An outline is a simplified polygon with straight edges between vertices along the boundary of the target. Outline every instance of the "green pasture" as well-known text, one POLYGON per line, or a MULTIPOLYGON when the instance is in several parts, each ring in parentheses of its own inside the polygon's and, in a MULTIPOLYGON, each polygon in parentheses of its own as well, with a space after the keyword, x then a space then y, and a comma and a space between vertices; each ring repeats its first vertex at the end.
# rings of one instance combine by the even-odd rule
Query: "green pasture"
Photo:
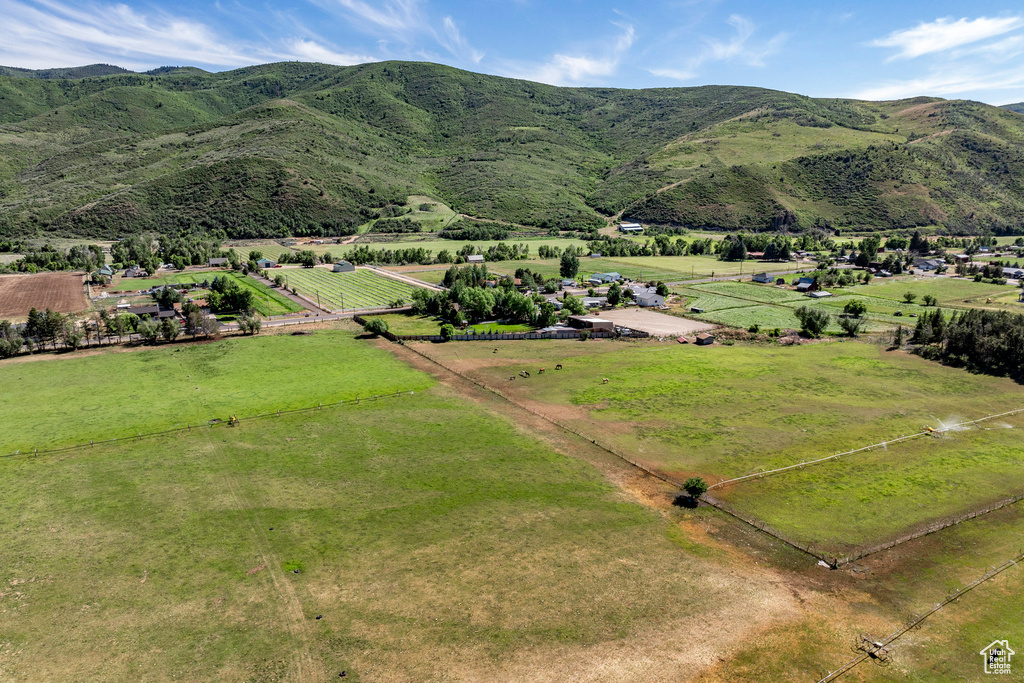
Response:
POLYGON ((945 433, 941 438, 927 437, 744 483, 723 489, 720 495, 739 508, 822 550, 840 554, 899 535, 909 529, 950 518, 1021 493, 1024 487, 1024 452, 1020 447, 1024 418, 1014 416, 980 424, 979 428, 945 433))
POLYGON ((475 325, 471 325, 466 329, 466 333, 471 334, 517 333, 520 332, 532 332, 535 328, 527 324, 519 323, 511 323, 497 321, 493 322, 486 322, 475 325))
POLYGON ((212 281, 214 277, 231 278, 244 288, 251 290, 255 296, 253 306, 257 312, 264 316, 284 315, 305 310, 302 306, 282 295, 276 290, 252 278, 233 271, 209 271, 205 272, 191 272, 174 273, 158 278, 136 279, 122 279, 118 285, 121 289, 113 291, 126 291, 147 290, 157 286, 168 284, 199 284, 212 281))
POLYGON ((239 241, 237 242, 229 242, 224 244, 224 249, 234 249, 243 261, 247 260, 248 256, 251 251, 258 251, 262 253, 264 258, 269 258, 276 261, 280 258, 282 254, 292 254, 296 252, 296 248, 284 246, 272 241, 239 241))
POLYGON ((721 295, 756 303, 779 304, 807 300, 806 296, 787 287, 743 282, 728 281, 697 284, 688 287, 687 289, 721 295))
POLYGON ((182 343, 124 353, 110 350, 95 356, 30 362, 0 362, 0 408, 5 416, 0 429, 0 453, 124 437, 236 415, 243 416, 402 390, 420 390, 431 384, 427 376, 417 374, 382 351, 367 348, 348 331, 320 330, 309 336, 271 335, 231 339, 209 344, 182 343))
POLYGON ((623 268, 630 266, 643 269, 645 279, 658 279, 667 281, 729 276, 767 272, 791 271, 806 268, 810 269, 810 265, 793 262, 764 262, 752 260, 741 262, 721 261, 717 257, 701 256, 654 256, 652 257, 614 257, 608 260, 621 264, 623 268))
POLYGON ((232 271, 224 270, 209 270, 211 271, 180 272, 171 273, 162 277, 140 278, 122 278, 112 287, 111 291, 130 291, 147 290, 153 287, 169 284, 199 284, 205 281, 212 281, 214 277, 223 277, 233 275, 232 271))
MULTIPOLYGON (((826 456, 948 424, 1024 407, 1024 387, 1008 380, 969 373, 859 342, 827 342, 801 346, 743 345, 703 347, 673 344, 550 341, 540 344, 495 343, 498 353, 469 344, 433 346, 424 351, 517 398, 545 404, 581 430, 638 460, 681 479, 696 474, 714 482, 826 456), (506 379, 519 371, 562 364, 564 370, 510 384, 506 379), (495 366, 495 356, 506 362, 495 366)), ((870 541, 876 542, 933 519, 976 507, 1021 488, 1019 431, 1004 426, 1024 424, 1023 419, 993 421, 991 431, 955 433, 943 439, 930 439, 756 483, 740 485, 728 492, 731 501, 785 532, 841 550, 870 541), (833 507, 847 517, 832 519, 833 507)))
POLYGON ((439 286, 443 281, 449 266, 435 268, 425 268, 422 270, 406 271, 402 272, 409 277, 439 286))
MULTIPOLYGON (((1009 380, 959 371, 910 355, 855 341, 823 342, 801 346, 744 345, 700 347, 689 345, 593 341, 586 343, 553 340, 538 344, 501 344, 498 356, 508 363, 473 371, 504 390, 508 376, 537 364, 548 367, 561 363, 568 372, 548 374, 508 388, 525 397, 554 405, 580 406, 588 411, 587 423, 632 452, 667 471, 702 474, 714 479, 729 478, 840 451, 913 432, 953 415, 971 419, 1024 406, 1024 387, 1009 380), (633 426, 626 434, 614 427, 625 422, 633 426)), ((484 357, 493 361, 492 349, 468 344, 450 344, 425 349, 447 362, 484 357)))
POLYGON ((379 318, 387 322, 389 331, 399 335, 428 335, 439 334, 441 322, 432 316, 417 316, 398 313, 385 314, 371 316, 375 318, 379 318))
POLYGON ((236 275, 235 279, 241 284, 254 292, 255 296, 253 305, 257 312, 264 316, 274 316, 300 312, 306 309, 291 299, 281 294, 278 290, 247 276, 236 275))
MULTIPOLYGON (((852 642, 861 634, 893 633, 913 615, 922 613, 956 590, 961 589, 1021 552, 1019 539, 1024 537, 1024 509, 1019 503, 909 543, 880 556, 854 563, 851 579, 858 597, 853 610, 845 610, 839 624, 830 609, 824 619, 809 617, 776 626, 751 643, 744 644, 720 669, 723 675, 709 677, 709 681, 792 681, 819 677, 852 659, 852 642)), ((990 677, 983 674, 980 650, 994 640, 1006 638, 1012 643, 1024 640, 1024 611, 1015 608, 1024 589, 1024 573, 1013 567, 940 610, 894 643, 886 667, 864 661, 848 675, 852 680, 878 682, 899 680, 917 683, 979 681, 990 677)), ((806 564, 806 557, 795 553, 784 555, 783 567, 806 564)), ((707 523, 705 509, 679 511, 684 517, 707 523)))
POLYGON ((968 279, 937 277, 924 277, 920 278, 905 277, 890 279, 874 279, 870 284, 844 288, 845 292, 899 301, 903 301, 903 293, 910 292, 916 294, 915 302, 919 303, 925 295, 932 295, 941 303, 960 305, 969 305, 976 299, 999 295, 1019 289, 1015 287, 974 282, 968 279))
MULTIPOLYGON (((395 398, 203 429, 171 437, 121 442, 62 455, 0 459, 0 566, 4 676, 14 680, 329 680, 346 671, 348 680, 492 680, 586 667, 595 650, 677 647, 688 629, 680 625, 759 611, 767 598, 757 578, 729 568, 731 560, 705 545, 680 541, 662 516, 626 497, 585 461, 556 454, 549 447, 467 401, 430 390, 395 398)), ((428 387, 432 381, 349 334, 317 334, 310 337, 280 336, 264 356, 251 353, 267 339, 206 344, 207 374, 235 368, 219 391, 291 397, 301 405, 357 387, 428 387), (288 374, 276 365, 286 355, 296 359, 288 374)), ((117 382, 104 386, 88 367, 97 358, 22 364, 17 368, 68 363, 66 374, 93 377, 92 395, 107 402, 92 424, 74 423, 77 439, 99 427, 98 416, 123 423, 132 405, 142 405, 153 424, 191 404, 178 393, 181 351, 118 354, 117 382), (128 398, 141 385, 153 388, 144 400, 128 398)), ((46 403, 37 428, 65 432, 66 413, 48 410, 67 398, 53 383, 31 394, 36 406, 46 403)))
POLYGON ((293 287, 312 300, 319 300, 324 306, 336 310, 350 310, 386 308, 396 301, 409 302, 412 292, 416 287, 406 282, 393 279, 368 270, 362 269, 346 273, 336 273, 324 268, 304 268, 300 269, 289 269, 284 273, 288 288, 293 287))

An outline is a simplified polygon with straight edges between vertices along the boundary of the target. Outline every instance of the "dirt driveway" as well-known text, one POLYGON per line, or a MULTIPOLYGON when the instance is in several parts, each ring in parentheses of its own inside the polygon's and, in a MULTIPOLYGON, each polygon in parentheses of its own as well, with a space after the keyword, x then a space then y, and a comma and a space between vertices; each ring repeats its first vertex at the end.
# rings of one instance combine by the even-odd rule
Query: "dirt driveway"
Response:
POLYGON ((655 336, 674 336, 691 335, 715 328, 714 324, 682 318, 646 309, 636 308, 600 312, 600 318, 613 321, 617 325, 646 332, 655 336))

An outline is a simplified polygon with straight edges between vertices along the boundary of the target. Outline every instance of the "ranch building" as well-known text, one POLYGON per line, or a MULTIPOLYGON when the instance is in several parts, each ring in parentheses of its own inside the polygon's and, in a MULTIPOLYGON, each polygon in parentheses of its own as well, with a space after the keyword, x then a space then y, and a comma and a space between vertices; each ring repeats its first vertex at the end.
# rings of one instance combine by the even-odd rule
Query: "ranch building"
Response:
POLYGON ((579 329, 598 330, 602 330, 614 332, 614 325, 613 321, 594 317, 576 316, 570 316, 568 319, 570 326, 579 329))
POLYGON ((266 258, 262 258, 256 261, 257 265, 261 269, 269 269, 277 267, 277 263, 270 259, 266 258))
POLYGON ((696 345, 713 345, 715 338, 713 334, 707 333, 701 333, 696 336, 696 345))
POLYGON ((210 258, 208 262, 208 267, 225 267, 228 263, 228 259, 223 257, 219 257, 215 258, 210 258))
POLYGON ((773 280, 771 276, 766 273, 758 273, 753 276, 752 281, 757 283, 772 284, 773 280))
POLYGON ((355 266, 349 262, 344 260, 340 260, 333 265, 333 272, 355 272, 355 266))

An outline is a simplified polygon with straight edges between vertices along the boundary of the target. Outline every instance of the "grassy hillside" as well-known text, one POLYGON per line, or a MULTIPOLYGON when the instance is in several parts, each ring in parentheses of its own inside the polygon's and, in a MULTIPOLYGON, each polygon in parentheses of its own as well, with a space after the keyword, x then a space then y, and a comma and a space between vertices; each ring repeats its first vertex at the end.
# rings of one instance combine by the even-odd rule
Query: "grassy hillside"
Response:
POLYGON ((940 224, 957 230, 1010 232, 1024 221, 1021 176, 1024 164, 1024 117, 1010 110, 970 102, 924 99, 877 103, 813 98, 756 88, 716 86, 641 90, 563 88, 466 72, 428 63, 388 62, 349 67, 296 63, 271 64, 215 74, 172 66, 144 74, 126 72, 77 78, 0 76, 0 234, 114 236, 147 230, 203 229, 239 238, 353 233, 389 203, 402 204, 410 194, 436 198, 460 213, 541 228, 590 229, 619 214, 645 222, 728 229, 827 226, 867 230, 940 224))

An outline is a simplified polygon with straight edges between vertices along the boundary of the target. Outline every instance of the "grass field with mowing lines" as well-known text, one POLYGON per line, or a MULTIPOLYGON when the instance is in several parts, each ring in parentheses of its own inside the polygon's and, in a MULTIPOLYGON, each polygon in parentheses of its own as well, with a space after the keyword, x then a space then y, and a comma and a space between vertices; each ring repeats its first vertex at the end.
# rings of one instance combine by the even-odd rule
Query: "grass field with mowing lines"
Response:
POLYGON ((406 302, 410 301, 412 292, 416 287, 406 282, 393 279, 362 268, 350 273, 336 273, 323 268, 304 268, 302 269, 289 269, 285 275, 288 287, 293 287, 312 300, 316 301, 318 296, 323 305, 334 310, 354 310, 380 308, 386 308, 396 301, 406 302))
POLYGON ((688 289, 715 294, 720 294, 754 302, 774 304, 806 300, 806 296, 791 289, 770 285, 735 282, 714 282, 691 285, 688 289))
POLYGON ((744 274, 798 270, 802 268, 813 270, 813 265, 793 262, 763 262, 751 260, 740 262, 721 261, 717 257, 699 256, 657 256, 653 257, 614 257, 609 260, 619 264, 624 268, 630 266, 643 269, 646 277, 668 281, 700 278, 730 276, 744 274), (647 276, 648 270, 653 274, 647 276))
POLYGON ((372 349, 365 352, 350 332, 322 330, 308 336, 270 335, 225 340, 214 344, 180 344, 122 353, 110 349, 98 355, 52 361, 0 362, 0 408, 5 416, 0 429, 0 453, 135 435, 234 415, 245 416, 275 409, 298 408, 313 404, 404 390, 418 390, 430 385, 429 378, 390 362, 386 353, 372 349), (61 371, 61 382, 53 381, 53 372, 61 371), (41 396, 47 397, 45 411, 38 402, 41 396))

